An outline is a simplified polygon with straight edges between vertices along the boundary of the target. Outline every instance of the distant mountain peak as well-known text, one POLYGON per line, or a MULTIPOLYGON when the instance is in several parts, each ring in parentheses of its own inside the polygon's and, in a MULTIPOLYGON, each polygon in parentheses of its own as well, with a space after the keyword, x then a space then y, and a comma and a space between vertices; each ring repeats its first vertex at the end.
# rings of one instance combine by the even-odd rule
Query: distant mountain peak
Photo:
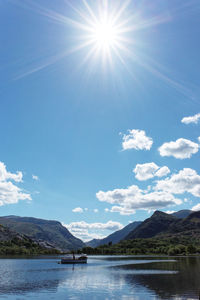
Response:
POLYGON ((172 214, 168 214, 164 212, 157 210, 156 210, 150 218, 160 217, 163 218, 168 218, 166 219, 170 218, 174 218, 174 215, 172 214))
POLYGON ((157 210, 156 210, 151 217, 156 216, 162 216, 167 215, 167 213, 157 210))
POLYGON ((108 236, 102 239, 94 239, 90 241, 86 242, 87 245, 91 247, 95 247, 112 242, 112 244, 115 244, 119 242, 125 238, 128 234, 130 232, 142 223, 141 221, 135 221, 131 223, 130 223, 121 229, 116 231, 108 236))

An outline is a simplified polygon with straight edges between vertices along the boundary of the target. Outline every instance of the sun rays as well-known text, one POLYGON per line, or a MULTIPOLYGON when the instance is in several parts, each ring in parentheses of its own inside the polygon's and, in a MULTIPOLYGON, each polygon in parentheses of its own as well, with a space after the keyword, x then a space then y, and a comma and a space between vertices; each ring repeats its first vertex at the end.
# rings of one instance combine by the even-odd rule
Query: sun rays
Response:
POLYGON ((108 63, 112 64, 113 56, 117 56, 122 62, 122 52, 128 52, 128 44, 131 44, 132 40, 125 35, 134 29, 129 26, 130 17, 125 19, 124 14, 126 10, 130 3, 130 1, 126 1, 121 5, 117 5, 106 0, 104 1, 99 1, 97 5, 90 6, 86 0, 83 0, 83 5, 82 9, 78 9, 71 4, 70 3, 71 8, 75 11, 77 15, 79 20, 72 25, 80 31, 77 33, 80 43, 79 45, 80 49, 87 48, 88 51, 85 57, 84 62, 85 63, 89 60, 97 60, 100 58, 104 64, 108 63))
MULTIPOLYGON (((55 35, 53 46, 46 49, 46 56, 40 57, 38 53, 34 53, 35 56, 34 63, 24 60, 24 64, 16 75, 14 79, 20 79, 47 68, 51 65, 57 64, 61 60, 69 59, 72 56, 77 58, 77 63, 74 67, 74 72, 87 72, 88 77, 92 76, 95 72, 111 72, 113 78, 119 77, 122 69, 126 70, 138 85, 138 73, 149 73, 165 83, 183 94, 192 98, 193 94, 190 87, 177 76, 170 66, 165 66, 159 63, 159 55, 155 56, 151 55, 148 49, 156 49, 155 40, 151 38, 156 30, 161 30, 162 24, 170 22, 176 12, 168 11, 164 9, 160 10, 155 9, 149 12, 151 4, 147 1, 136 5, 136 1, 126 0, 99 0, 95 1, 89 0, 81 0, 76 2, 69 0, 62 0, 63 9, 59 8, 54 4, 47 7, 40 5, 31 0, 27 2, 16 1, 18 5, 37 14, 58 27, 62 24, 63 38, 62 43, 57 44, 55 35)), ((161 49, 160 43, 158 46, 161 49)))

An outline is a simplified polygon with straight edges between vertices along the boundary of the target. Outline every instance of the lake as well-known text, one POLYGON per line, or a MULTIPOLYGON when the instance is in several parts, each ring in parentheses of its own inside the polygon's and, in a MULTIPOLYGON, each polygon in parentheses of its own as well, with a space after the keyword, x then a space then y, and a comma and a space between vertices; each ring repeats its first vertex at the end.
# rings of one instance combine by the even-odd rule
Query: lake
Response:
POLYGON ((59 258, 58 257, 32 258, 5 258, 0 259, 0 299, 16 300, 29 299, 36 299, 47 300, 45 299, 74 300, 80 299, 87 300, 97 300, 101 299, 105 300, 118 299, 127 300, 131 299, 135 300, 156 299, 199 299, 200 287, 200 257, 168 257, 122 256, 89 256, 87 265, 64 265, 58 264, 59 258))

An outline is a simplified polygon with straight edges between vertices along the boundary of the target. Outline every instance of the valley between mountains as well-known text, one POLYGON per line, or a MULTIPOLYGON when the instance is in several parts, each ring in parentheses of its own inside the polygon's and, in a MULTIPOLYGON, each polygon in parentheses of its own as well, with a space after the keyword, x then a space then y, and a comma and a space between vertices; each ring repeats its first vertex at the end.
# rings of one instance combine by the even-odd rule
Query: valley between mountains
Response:
POLYGON ((72 235, 67 228, 57 221, 47 220, 30 217, 8 216, 0 217, 0 254, 54 254, 75 251, 79 252, 83 251, 89 254, 165 254, 170 255, 177 254, 200 253, 200 211, 195 212, 188 210, 182 210, 172 214, 168 214, 160 211, 155 211, 151 217, 143 221, 132 222, 123 228, 102 239, 94 239, 86 243, 72 235))

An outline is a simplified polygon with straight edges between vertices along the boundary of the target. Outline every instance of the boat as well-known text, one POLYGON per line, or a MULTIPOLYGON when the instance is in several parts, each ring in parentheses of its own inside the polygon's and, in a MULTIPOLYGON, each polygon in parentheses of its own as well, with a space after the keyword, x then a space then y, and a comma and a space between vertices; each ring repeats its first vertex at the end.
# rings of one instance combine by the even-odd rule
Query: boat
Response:
POLYGON ((87 256, 88 255, 84 254, 79 255, 81 256, 75 257, 74 253, 72 256, 69 255, 62 258, 61 259, 60 263, 63 264, 82 264, 87 263, 87 256))

